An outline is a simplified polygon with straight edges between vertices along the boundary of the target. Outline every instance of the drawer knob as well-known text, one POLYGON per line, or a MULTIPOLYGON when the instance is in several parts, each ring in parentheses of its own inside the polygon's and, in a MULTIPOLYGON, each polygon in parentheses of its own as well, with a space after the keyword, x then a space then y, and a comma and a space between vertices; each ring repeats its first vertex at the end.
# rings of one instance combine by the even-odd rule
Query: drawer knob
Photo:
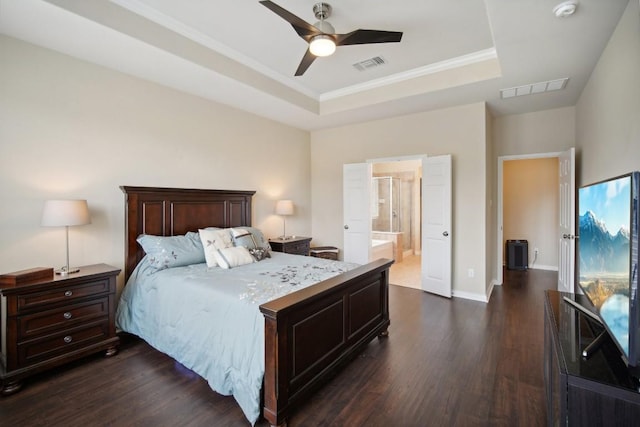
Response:
POLYGON ((67 344, 72 342, 72 336, 65 336, 63 339, 66 344, 67 342, 67 344))
POLYGON ((70 290, 66 290, 68 291, 65 291, 64 295, 67 297, 69 297, 73 295, 73 292, 70 290))
POLYGON ((63 315, 64 318, 67 319, 71 319, 72 315, 72 313, 70 312, 65 312, 63 315))

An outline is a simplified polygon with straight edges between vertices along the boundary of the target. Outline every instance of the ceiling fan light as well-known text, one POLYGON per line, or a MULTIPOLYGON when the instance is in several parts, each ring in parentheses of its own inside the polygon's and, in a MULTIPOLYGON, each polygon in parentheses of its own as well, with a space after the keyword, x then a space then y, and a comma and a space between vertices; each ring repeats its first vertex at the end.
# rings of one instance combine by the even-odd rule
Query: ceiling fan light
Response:
POLYGON ((312 54, 316 56, 321 57, 328 56, 334 53, 336 49, 336 45, 334 39, 330 36, 325 34, 321 34, 313 37, 310 42, 309 49, 312 54))

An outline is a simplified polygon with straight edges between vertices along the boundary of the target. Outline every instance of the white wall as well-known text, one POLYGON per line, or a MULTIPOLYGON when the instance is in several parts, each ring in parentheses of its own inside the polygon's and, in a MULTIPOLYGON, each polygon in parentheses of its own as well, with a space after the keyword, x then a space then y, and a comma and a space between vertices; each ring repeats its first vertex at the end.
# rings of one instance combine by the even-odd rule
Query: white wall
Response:
POLYGON ((635 170, 640 170, 640 14, 638 1, 630 1, 625 12, 597 64, 576 106, 576 128, 579 165, 577 180, 577 185, 584 185, 635 170))
POLYGON ((64 262, 64 229, 40 227, 43 200, 54 198, 83 198, 88 200, 93 224, 70 229, 71 263, 78 265, 103 262, 122 267, 124 262, 124 197, 119 185, 255 190, 253 220, 269 237, 281 234, 282 220, 273 214, 274 200, 284 197, 294 200, 297 214, 287 220, 287 231, 302 235, 310 233, 311 206, 309 161, 310 151, 309 133, 75 59, 0 35, 0 222, 0 273, 38 266, 60 267, 64 262))
POLYGON ((314 241, 318 244, 343 247, 342 182, 342 165, 346 163, 359 163, 374 159, 426 154, 432 156, 446 154, 452 154, 453 164, 453 294, 473 298, 486 298, 485 206, 486 196, 486 152, 486 111, 483 103, 469 105, 312 132, 311 137, 312 202, 313 210, 312 226, 314 241), (475 271, 475 277, 469 278, 467 272, 472 267, 475 271))
POLYGON ((496 157, 516 155, 526 155, 540 153, 548 153, 565 151, 570 148, 575 146, 575 107, 570 107, 559 108, 530 113, 495 117, 493 122, 494 148, 494 153, 496 157))

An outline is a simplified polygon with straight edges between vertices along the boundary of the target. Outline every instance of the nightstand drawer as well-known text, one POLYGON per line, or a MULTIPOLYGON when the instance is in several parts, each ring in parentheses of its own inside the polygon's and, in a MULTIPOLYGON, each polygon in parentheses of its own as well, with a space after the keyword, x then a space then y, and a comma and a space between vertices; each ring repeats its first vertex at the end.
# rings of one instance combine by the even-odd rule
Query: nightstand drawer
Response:
POLYGON ((308 255, 310 247, 310 246, 309 242, 299 242, 301 243, 297 243, 289 245, 285 247, 285 252, 291 254, 308 255))
POLYGON ((36 293, 27 293, 18 296, 18 310, 21 312, 28 309, 37 308, 44 305, 76 300, 76 299, 110 292, 110 284, 109 279, 103 279, 75 285, 65 286, 60 286, 50 290, 36 293))
POLYGON ((18 342, 44 333, 57 331, 62 329, 71 327, 79 323, 85 323, 98 318, 108 316, 109 312, 109 299, 107 295, 98 299, 67 305, 51 310, 36 313, 18 318, 18 342))
POLYGON ((50 359, 56 356, 63 355, 71 351, 85 347, 95 343, 101 342, 109 337, 109 321, 106 319, 99 323, 87 324, 56 334, 48 335, 45 337, 24 342, 18 345, 18 363, 22 366, 30 365, 42 361, 50 359))

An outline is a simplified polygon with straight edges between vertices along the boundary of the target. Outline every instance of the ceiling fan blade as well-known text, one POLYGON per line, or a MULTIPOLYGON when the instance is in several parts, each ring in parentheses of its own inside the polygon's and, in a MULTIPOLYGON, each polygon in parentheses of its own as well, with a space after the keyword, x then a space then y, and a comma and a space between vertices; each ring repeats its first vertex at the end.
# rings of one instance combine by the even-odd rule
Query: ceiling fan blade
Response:
POLYGON ((278 15, 291 24, 294 29, 299 36, 308 41, 311 36, 321 33, 317 28, 269 0, 268 0, 258 2, 278 15))
POLYGON ((308 48, 300 63, 295 73, 295 76, 300 76, 304 74, 305 72, 316 58, 316 56, 311 53, 309 49, 308 48))
POLYGON ((403 34, 402 32, 359 29, 346 34, 336 34, 336 45, 345 45, 368 44, 379 43, 400 42, 403 34))

